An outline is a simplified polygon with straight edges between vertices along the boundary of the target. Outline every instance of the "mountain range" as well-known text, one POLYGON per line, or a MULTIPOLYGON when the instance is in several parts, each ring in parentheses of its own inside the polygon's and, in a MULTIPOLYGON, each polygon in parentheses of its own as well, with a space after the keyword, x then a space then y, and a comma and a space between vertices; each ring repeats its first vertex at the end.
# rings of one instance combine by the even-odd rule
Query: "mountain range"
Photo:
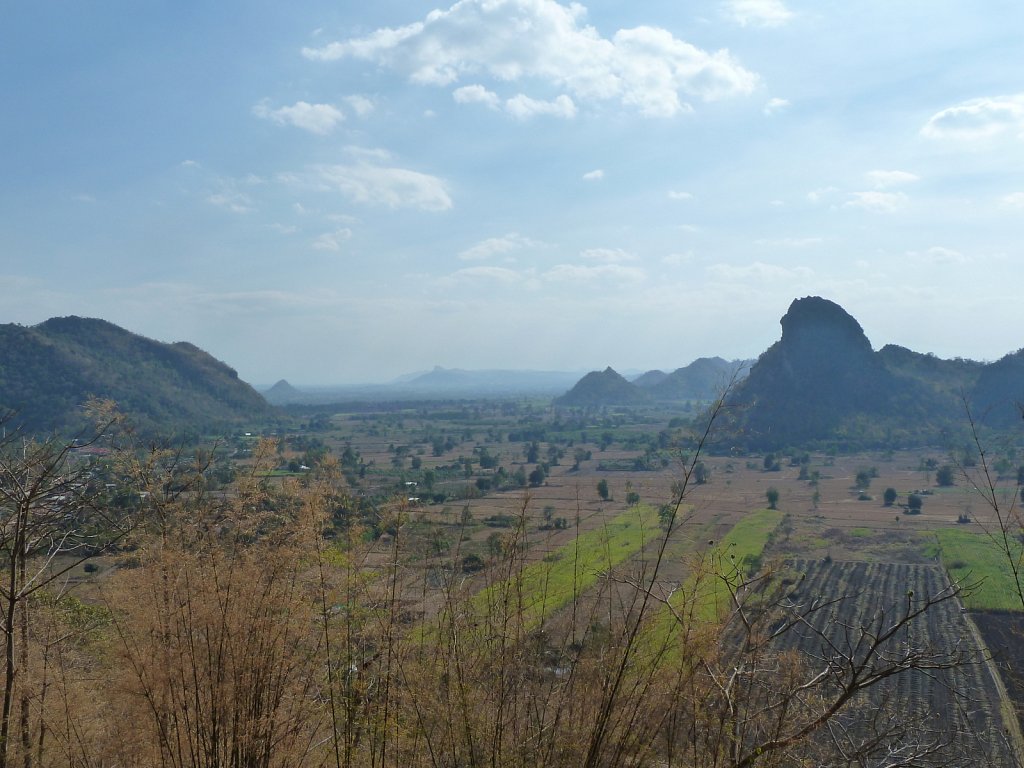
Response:
POLYGON ((262 395, 238 378, 236 371, 188 342, 164 343, 139 336, 103 320, 74 317, 54 318, 36 326, 0 325, 0 412, 6 416, 5 427, 15 423, 30 431, 69 431, 83 426, 82 404, 90 396, 115 400, 139 427, 161 433, 254 423, 275 416, 271 403, 332 403, 345 399, 383 399, 564 394, 553 400, 559 407, 654 406, 664 409, 695 401, 711 401, 727 390, 727 408, 719 432, 724 443, 753 450, 824 443, 851 448, 926 444, 965 425, 965 404, 980 425, 1002 429, 1019 426, 1024 407, 1024 349, 987 364, 963 359, 946 360, 890 344, 875 351, 859 323, 839 305, 819 296, 795 299, 781 320, 782 336, 754 361, 727 361, 719 357, 702 358, 672 372, 648 371, 628 380, 610 367, 586 374, 543 371, 470 371, 438 368, 378 387, 300 390, 281 380, 262 395))
POLYGON ((610 368, 588 374, 555 403, 566 406, 641 405, 688 398, 710 400, 722 394, 733 373, 726 399, 728 406, 719 430, 720 442, 752 449, 766 449, 828 442, 852 449, 876 446, 918 445, 936 440, 966 424, 965 406, 970 408, 977 424, 1003 429, 1020 421, 1024 399, 1024 349, 988 364, 962 359, 946 360, 890 344, 875 352, 859 323, 836 302, 813 296, 794 300, 781 320, 782 336, 753 363, 707 358, 670 374, 652 370, 630 383, 610 368))

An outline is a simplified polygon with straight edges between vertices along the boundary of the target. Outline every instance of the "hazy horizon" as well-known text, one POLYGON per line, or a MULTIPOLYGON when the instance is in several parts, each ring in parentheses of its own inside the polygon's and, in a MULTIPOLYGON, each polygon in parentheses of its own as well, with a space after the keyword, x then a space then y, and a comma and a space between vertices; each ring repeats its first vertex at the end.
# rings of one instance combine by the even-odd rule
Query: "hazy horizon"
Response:
POLYGON ((1024 346, 1020 222, 1024 209, 1024 88, 1019 84, 1021 3, 833 4, 791 0, 727 0, 569 3, 552 0, 391 0, 355 5, 314 0, 296 7, 229 1, 196 7, 113 2, 102 6, 12 5, 0 31, 0 90, 4 97, 0 283, 6 296, 0 321, 32 325, 55 315, 97 316, 152 339, 194 342, 258 385, 335 386, 386 382, 413 371, 447 368, 570 371, 675 369, 700 357, 755 358, 780 337, 779 320, 794 299, 815 294, 835 301, 859 321, 875 349, 891 343, 946 358, 993 360, 1024 346))

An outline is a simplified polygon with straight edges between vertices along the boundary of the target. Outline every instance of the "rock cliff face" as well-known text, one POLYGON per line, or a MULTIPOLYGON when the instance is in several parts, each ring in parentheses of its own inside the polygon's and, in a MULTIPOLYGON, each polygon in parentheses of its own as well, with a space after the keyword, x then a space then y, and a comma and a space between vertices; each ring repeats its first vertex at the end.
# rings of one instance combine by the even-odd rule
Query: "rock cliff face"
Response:
POLYGON ((752 446, 774 446, 803 443, 817 439, 834 439, 860 416, 885 417, 898 409, 898 403, 907 399, 912 385, 890 372, 874 351, 860 324, 837 303, 818 297, 795 299, 781 321, 783 337, 760 356, 746 381, 737 389, 735 400, 744 406, 743 426, 745 442, 752 446))

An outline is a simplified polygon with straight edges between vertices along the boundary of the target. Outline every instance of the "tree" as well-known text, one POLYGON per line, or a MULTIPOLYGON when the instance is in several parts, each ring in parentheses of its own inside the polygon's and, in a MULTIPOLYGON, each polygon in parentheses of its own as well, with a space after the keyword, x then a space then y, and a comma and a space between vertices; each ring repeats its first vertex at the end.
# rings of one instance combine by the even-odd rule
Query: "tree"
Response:
POLYGON ((862 468, 857 471, 855 478, 855 484, 858 489, 862 491, 867 490, 871 484, 872 474, 870 470, 862 468))
POLYGON ((546 473, 543 464, 538 464, 536 468, 529 474, 528 479, 530 486, 535 487, 543 485, 546 479, 546 473))
POLYGON ((909 494, 907 501, 908 514, 920 514, 923 506, 923 500, 921 496, 917 494, 909 494))
POLYGON ((943 465, 937 469, 935 477, 936 484, 941 487, 949 487, 955 485, 954 472, 954 468, 950 465, 943 465))
POLYGON ((602 478, 597 484, 597 491, 602 501, 608 501, 610 497, 610 493, 608 484, 607 480, 602 478))
POLYGON ((888 487, 884 492, 883 498, 884 502, 884 506, 889 507, 893 506, 897 499, 898 495, 896 490, 892 487, 888 487))
POLYGON ((777 509, 778 500, 780 495, 778 489, 773 486, 767 489, 765 494, 768 502, 769 508, 773 510, 777 509))
MULTIPOLYGON (((109 503, 106 486, 93 480, 93 468, 86 449, 100 444, 114 430, 118 417, 110 404, 94 404, 97 427, 90 436, 68 441, 55 437, 39 441, 24 438, 17 430, 6 433, 0 442, 0 619, 4 647, 2 707, 0 711, 0 768, 8 766, 13 722, 17 711, 22 749, 30 747, 30 709, 33 696, 32 682, 26 678, 30 647, 30 606, 34 597, 87 560, 110 549, 131 530, 136 510, 131 497, 121 506, 109 503)), ((31 760, 27 751, 23 759, 31 760)))
POLYGON ((710 476, 710 472, 706 467, 705 462, 698 462, 694 465, 693 472, 693 479, 695 484, 700 485, 706 484, 708 481, 710 476))

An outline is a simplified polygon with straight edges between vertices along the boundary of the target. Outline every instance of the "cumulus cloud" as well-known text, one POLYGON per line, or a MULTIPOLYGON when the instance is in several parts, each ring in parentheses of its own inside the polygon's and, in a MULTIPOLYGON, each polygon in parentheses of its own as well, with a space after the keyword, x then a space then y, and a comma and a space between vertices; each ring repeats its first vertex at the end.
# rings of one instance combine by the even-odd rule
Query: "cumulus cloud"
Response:
POLYGON ((313 175, 316 181, 328 187, 337 189, 350 199, 359 203, 386 206, 392 208, 412 207, 430 211, 443 211, 452 208, 453 204, 444 181, 438 177, 407 169, 383 164, 387 156, 372 152, 356 152, 357 161, 351 164, 323 165, 313 167, 313 175))
POLYGON ((856 192, 851 193, 850 198, 842 207, 847 208, 857 208, 873 212, 884 213, 892 213, 905 206, 908 200, 907 195, 901 192, 886 192, 875 190, 856 192))
POLYGON ((538 247, 540 243, 517 233, 510 233, 504 236, 486 239, 459 253, 459 258, 465 260, 485 260, 495 256, 533 247, 538 247))
POLYGON ((506 105, 507 112, 517 119, 526 120, 539 115, 544 115, 568 119, 575 117, 577 111, 575 103, 566 95, 559 95, 556 99, 549 101, 534 99, 523 94, 519 94, 507 100, 506 105))
POLYGON ((253 107, 253 114, 259 118, 266 119, 281 125, 291 125, 319 135, 326 135, 332 132, 336 126, 345 119, 344 114, 334 106, 327 104, 310 104, 302 100, 291 106, 286 106, 275 109, 271 109, 267 101, 263 101, 253 107))
POLYGON ((923 136, 934 139, 950 139, 970 142, 989 139, 1008 132, 1013 132, 1020 136, 1024 130, 1024 93, 1005 96, 989 97, 972 99, 942 110, 931 117, 920 131, 923 136))
POLYGON ((332 232, 322 234, 313 241, 312 246, 315 250, 322 250, 336 252, 341 251, 341 243, 351 238, 352 234, 351 230, 347 228, 343 228, 332 232))
POLYGON ((873 170, 866 173, 865 177, 868 183, 875 189, 885 189, 913 182, 920 180, 918 176, 912 173, 898 170, 873 170))
MULTIPOLYGON (((501 82, 534 82, 568 92, 554 101, 563 109, 574 102, 615 101, 649 116, 672 116, 691 109, 687 99, 712 100, 748 94, 757 86, 758 76, 741 66, 727 50, 709 52, 676 38, 665 29, 646 26, 618 30, 609 39, 584 22, 586 11, 578 2, 566 6, 554 0, 459 0, 448 9, 431 11, 424 20, 401 27, 379 29, 368 35, 303 50, 303 55, 312 60, 331 61, 348 58, 370 61, 407 75, 413 83, 446 86, 482 72, 501 82)), ((770 9, 757 16, 754 10, 747 11, 751 19, 771 17, 770 9)))
POLYGON ((586 181, 599 181, 603 179, 605 175, 603 169, 596 169, 583 174, 582 179, 586 181))
POLYGON ((790 20, 794 14, 779 0, 726 0, 725 7, 728 13, 739 23, 744 26, 751 25, 772 27, 784 24, 790 20))
POLYGON ((694 199, 694 194, 684 191, 669 190, 667 194, 670 199, 681 201, 688 201, 694 199))
POLYGON ((585 249, 580 254, 581 258, 591 261, 606 263, 619 263, 629 261, 635 261, 638 256, 622 249, 601 248, 585 249))
POLYGON ((771 98, 765 105, 763 109, 763 113, 768 116, 772 115, 787 108, 790 104, 789 100, 781 98, 771 98))
POLYGON ((478 84, 474 84, 461 87, 453 91, 452 95, 456 103, 465 104, 476 103, 481 104, 495 110, 500 109, 500 100, 497 94, 478 84))
POLYGON ((367 97, 358 94, 348 96, 345 100, 359 118, 364 118, 371 114, 375 108, 373 101, 367 97))

